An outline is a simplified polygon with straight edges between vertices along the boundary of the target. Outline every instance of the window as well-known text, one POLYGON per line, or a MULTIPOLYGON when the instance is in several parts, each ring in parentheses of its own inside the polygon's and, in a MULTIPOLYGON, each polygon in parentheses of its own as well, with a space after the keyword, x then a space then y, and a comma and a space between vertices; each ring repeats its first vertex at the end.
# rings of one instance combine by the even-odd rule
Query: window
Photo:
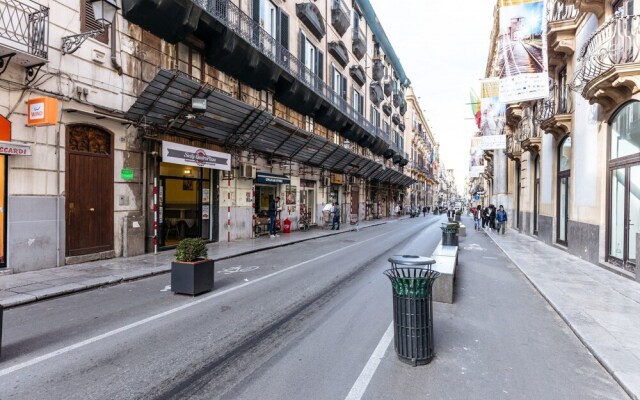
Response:
POLYGON ((347 99, 347 82, 346 77, 343 76, 336 67, 332 63, 331 68, 332 72, 331 79, 331 86, 333 91, 336 96, 334 101, 337 102, 338 98, 347 99))
POLYGON ((380 112, 377 108, 372 105, 370 114, 371 122, 376 128, 379 128, 380 126, 380 112))
POLYGON ((201 54, 199 50, 191 47, 184 43, 181 42, 176 45, 177 60, 177 69, 199 80, 203 80, 204 76, 204 71, 201 54))
POLYGON ((386 121, 384 121, 383 124, 383 129, 384 133, 388 136, 390 135, 390 126, 388 122, 386 121))
MULTIPOLYGON (((89 0, 81 0, 81 33, 102 29, 102 25, 95 19, 93 8, 89 0)), ((110 26, 106 26, 103 33, 95 38, 95 40, 108 44, 109 42, 109 32, 110 26)))
POLYGON ((299 39, 299 43, 300 47, 299 52, 299 59, 306 67, 306 68, 303 78, 307 83, 313 86, 319 86, 320 82, 324 79, 323 69, 324 71, 324 55, 322 51, 318 50, 316 46, 312 43, 304 33, 300 30, 299 39))
POLYGON ((280 43, 284 49, 289 50, 289 16, 272 2, 267 0, 252 0, 252 16, 254 21, 258 22, 261 27, 268 33, 268 37, 263 37, 260 41, 261 32, 257 30, 254 33, 254 40, 261 43, 263 50, 267 52, 271 52, 272 57, 277 57, 279 62, 287 62, 288 58, 285 54, 277 49, 275 43, 280 43))
POLYGON ((352 106, 356 112, 360 113, 362 116, 364 113, 364 98, 362 94, 358 92, 355 88, 353 88, 352 93, 352 106))

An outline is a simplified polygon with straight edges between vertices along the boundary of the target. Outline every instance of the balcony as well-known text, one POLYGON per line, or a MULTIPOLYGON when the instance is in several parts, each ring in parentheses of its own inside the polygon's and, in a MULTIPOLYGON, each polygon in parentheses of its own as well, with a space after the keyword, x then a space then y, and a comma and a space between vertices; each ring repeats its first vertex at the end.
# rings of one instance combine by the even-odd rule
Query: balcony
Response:
POLYGON ((9 63, 13 62, 29 69, 47 62, 48 54, 49 8, 37 4, 29 1, 3 0, 0 3, 0 74, 5 71, 9 63))
MULTIPOLYGON (((521 144, 517 133, 512 133, 507 135, 506 140, 506 148, 505 152, 508 158, 515 161, 519 161, 522 153, 521 144)), ((486 167, 492 166, 492 163, 487 163, 486 167)))
POLYGON ((344 0, 333 0, 332 4, 331 13, 331 23, 334 28, 338 34, 342 37, 346 32, 350 25, 350 12, 344 0))
POLYGON ((388 141, 378 135, 378 130, 361 114, 355 111, 349 103, 338 95, 317 75, 310 70, 248 15, 244 13, 231 0, 175 0, 168 2, 161 0, 123 0, 123 14, 125 18, 165 40, 175 44, 191 34, 205 43, 205 62, 258 90, 272 90, 276 100, 299 113, 315 117, 316 122, 331 130, 339 132, 342 136, 367 148, 377 155, 385 154, 389 146, 388 141))
POLYGON ((628 16, 616 15, 609 20, 602 28, 595 32, 579 53, 578 64, 571 86, 592 104, 597 103, 603 107, 604 111, 608 112, 640 91, 640 15, 632 15, 628 16))
POLYGON ((319 9, 314 3, 308 2, 304 3, 300 3, 296 4, 296 15, 307 27, 314 36, 319 40, 320 40, 326 35, 325 22, 319 9))
POLYGON ((382 59, 378 58, 374 58, 373 60, 372 73, 372 80, 377 81, 381 81, 384 76, 384 65, 382 59))
POLYGON ((539 151, 541 143, 541 139, 539 131, 535 122, 536 120, 534 115, 532 115, 532 111, 530 107, 526 107, 523 113, 523 117, 519 125, 518 131, 520 143, 522 151, 528 151, 535 153, 539 151))
POLYGON ((571 5, 569 0, 549 0, 548 4, 547 15, 548 26, 549 60, 551 65, 559 65, 565 62, 565 56, 572 55, 575 51, 575 35, 578 24, 577 17, 579 15, 578 11, 572 3, 571 5))
POLYGON ((550 90, 549 98, 538 101, 538 114, 536 118, 540 124, 540 128, 546 132, 553 134, 556 139, 560 139, 572 130, 572 114, 574 110, 573 99, 572 93, 569 89, 569 85, 560 85, 554 84, 550 90))
POLYGON ((353 29, 352 47, 352 51, 355 57, 359 60, 363 58, 367 51, 366 36, 364 32, 360 26, 358 29, 353 29))
POLYGON ((330 53, 343 68, 346 67, 349 62, 348 50, 345 44, 341 41, 333 41, 329 43, 328 48, 329 53, 330 53))
POLYGON ((579 12, 583 14, 592 13, 596 14, 600 18, 604 13, 607 1, 605 0, 567 0, 568 3, 572 3, 579 12))
POLYGON ((376 105, 379 105, 382 100, 384 99, 384 95, 383 90, 379 82, 373 82, 370 84, 369 91, 369 96, 372 103, 376 105))

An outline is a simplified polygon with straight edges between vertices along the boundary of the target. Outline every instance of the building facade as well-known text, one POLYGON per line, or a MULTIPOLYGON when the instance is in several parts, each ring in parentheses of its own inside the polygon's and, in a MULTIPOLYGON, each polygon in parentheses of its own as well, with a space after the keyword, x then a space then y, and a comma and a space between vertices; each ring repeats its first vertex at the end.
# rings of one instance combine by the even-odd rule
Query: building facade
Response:
MULTIPOLYGON (((547 4, 549 78, 551 95, 546 99, 507 104, 507 150, 489 152, 494 171, 484 179, 495 202, 501 195, 509 209, 513 227, 546 243, 557 246, 576 256, 635 279, 640 275, 637 266, 640 226, 640 131, 640 84, 640 47, 639 42, 640 4, 632 0, 609 1, 549 0, 547 4)), ((495 26, 486 76, 499 76, 496 30, 495 26)))
POLYGON ((181 0, 172 2, 123 0, 115 16, 102 25, 89 0, 51 2, 48 7, 22 0, 0 0, 11 16, 0 36, 2 158, 1 213, 2 266, 17 272, 103 258, 137 255, 173 246, 184 237, 201 237, 209 241, 228 241, 258 237, 267 232, 269 200, 281 197, 279 223, 295 231, 301 216, 320 226, 325 222, 322 211, 326 204, 339 202, 344 220, 390 217, 394 205, 429 196, 428 187, 437 183, 434 177, 406 167, 412 162, 438 156, 432 134, 415 139, 406 119, 420 108, 416 100, 409 102, 410 82, 368 1, 279 1, 181 0))

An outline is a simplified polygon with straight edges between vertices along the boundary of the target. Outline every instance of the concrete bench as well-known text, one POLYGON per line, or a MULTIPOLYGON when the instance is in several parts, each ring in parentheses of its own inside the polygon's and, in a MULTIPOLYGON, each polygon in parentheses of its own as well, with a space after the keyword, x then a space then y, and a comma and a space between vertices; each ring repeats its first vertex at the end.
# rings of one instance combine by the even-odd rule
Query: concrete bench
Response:
POLYGON ((439 272, 440 276, 434 282, 432 294, 432 300, 437 302, 453 304, 453 293, 455 277, 455 272, 457 264, 458 246, 444 246, 440 243, 436 248, 432 256, 432 258, 437 262, 433 265, 432 269, 439 272))
POLYGON ((466 235, 466 226, 462 224, 460 224, 458 231, 458 236, 461 237, 465 237, 466 235))

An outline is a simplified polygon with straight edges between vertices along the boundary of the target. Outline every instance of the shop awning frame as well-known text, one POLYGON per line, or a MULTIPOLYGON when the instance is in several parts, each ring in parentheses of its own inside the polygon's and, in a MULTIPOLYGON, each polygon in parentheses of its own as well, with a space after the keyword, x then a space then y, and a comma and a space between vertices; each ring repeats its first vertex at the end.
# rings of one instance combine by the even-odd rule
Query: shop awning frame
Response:
POLYGON ((356 154, 321 136, 310 133, 264 110, 243 102, 208 84, 199 81, 179 71, 161 69, 126 113, 125 118, 134 122, 135 126, 155 129, 166 132, 170 130, 203 137, 228 149, 249 150, 266 155, 271 158, 280 158, 337 173, 344 173, 403 186, 414 182, 413 178, 390 168, 383 170, 382 165, 376 161, 356 154), (196 114, 190 111, 192 97, 204 97, 208 100, 206 113, 196 114))

